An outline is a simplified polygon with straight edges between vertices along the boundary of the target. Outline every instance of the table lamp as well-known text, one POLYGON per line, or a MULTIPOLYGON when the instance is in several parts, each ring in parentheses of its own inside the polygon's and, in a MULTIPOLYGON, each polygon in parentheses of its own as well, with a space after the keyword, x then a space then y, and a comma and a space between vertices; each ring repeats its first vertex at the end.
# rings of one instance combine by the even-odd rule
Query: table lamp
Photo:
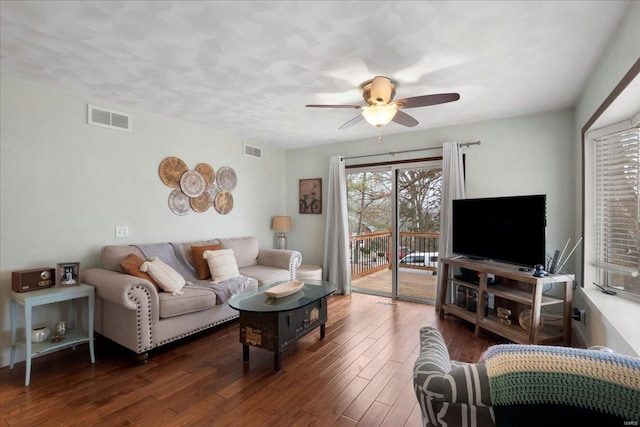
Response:
POLYGON ((273 216, 271 229, 278 232, 277 243, 277 249, 287 249, 287 239, 286 232, 291 230, 291 216, 273 216))

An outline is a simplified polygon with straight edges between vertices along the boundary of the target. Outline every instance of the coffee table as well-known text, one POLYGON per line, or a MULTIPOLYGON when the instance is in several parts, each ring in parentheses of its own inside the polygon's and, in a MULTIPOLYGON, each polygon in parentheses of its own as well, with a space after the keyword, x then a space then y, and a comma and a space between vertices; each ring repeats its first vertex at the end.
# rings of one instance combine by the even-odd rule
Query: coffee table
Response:
POLYGON ((325 281, 311 280, 305 280, 302 289, 292 295, 276 299, 266 295, 265 290, 286 282, 278 282, 235 295, 229 301, 229 305, 239 311, 240 333, 240 341, 243 345, 243 359, 244 363, 249 363, 249 345, 274 352, 274 371, 281 371, 281 353, 291 346, 300 338, 319 326, 321 339, 325 338, 325 326, 327 319, 327 297, 335 292, 336 288, 334 284, 325 281))

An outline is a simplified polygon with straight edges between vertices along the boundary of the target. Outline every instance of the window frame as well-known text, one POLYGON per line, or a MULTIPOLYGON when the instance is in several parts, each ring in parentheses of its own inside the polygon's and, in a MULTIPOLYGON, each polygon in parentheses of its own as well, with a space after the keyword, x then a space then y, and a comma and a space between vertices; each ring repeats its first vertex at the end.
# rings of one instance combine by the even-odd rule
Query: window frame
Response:
POLYGON ((595 211, 594 205, 595 203, 595 173, 596 169, 595 148, 595 141, 599 138, 629 129, 637 125, 639 114, 636 114, 634 117, 597 129, 586 132, 584 140, 584 147, 583 151, 584 161, 584 182, 583 188, 584 204, 583 233, 584 239, 583 266, 583 282, 589 284, 596 283, 609 290, 613 290, 619 296, 640 302, 640 295, 622 290, 617 287, 610 286, 607 280, 602 280, 609 275, 594 264, 594 258, 596 239, 594 223, 595 211))

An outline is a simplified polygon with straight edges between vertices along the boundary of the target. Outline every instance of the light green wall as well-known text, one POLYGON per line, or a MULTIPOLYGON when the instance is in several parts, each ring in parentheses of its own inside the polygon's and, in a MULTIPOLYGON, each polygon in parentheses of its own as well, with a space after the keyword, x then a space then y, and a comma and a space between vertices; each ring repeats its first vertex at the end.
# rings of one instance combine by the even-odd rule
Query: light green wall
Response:
MULTIPOLYGON (((159 242, 248 235, 258 235, 262 246, 273 247, 273 233, 270 229, 270 217, 284 211, 285 154, 283 150, 253 143, 263 148, 263 160, 242 156, 242 141, 231 135, 117 106, 1 76, 1 133, 0 137, 1 183, 0 305, 2 309, 0 335, 2 366, 7 365, 10 345, 9 299, 11 271, 50 266, 60 262, 79 261, 82 268, 100 265, 99 250, 103 245, 159 242), (180 157, 191 168, 204 161, 217 169, 224 165, 234 167, 238 177, 238 186, 234 193, 234 209, 226 216, 211 210, 179 217, 168 210, 167 199, 172 190, 161 182, 158 173, 159 163, 168 156, 180 157), (86 125, 87 103, 132 115, 132 133, 86 125), (130 238, 114 239, 115 225, 128 225, 130 238)), ((61 314, 56 309, 37 313, 36 322, 43 322, 50 317, 60 321, 61 314)))
MULTIPOLYGON (((372 137, 367 139, 311 148, 287 151, 287 208, 293 219, 293 230, 289 234, 289 246, 300 250, 303 254, 303 262, 321 264, 322 260, 326 206, 322 215, 297 214, 298 179, 323 177, 323 199, 327 197, 328 160, 333 155, 352 156, 441 146, 444 141, 468 142, 480 140, 482 145, 463 148, 466 155, 467 197, 478 197, 535 194, 547 194, 548 242, 548 251, 564 246, 568 237, 575 241, 573 222, 575 206, 572 202, 575 189, 573 159, 577 154, 572 144, 574 123, 573 110, 567 109, 537 114, 444 127, 396 135, 383 136, 383 143, 378 146, 376 129, 372 128, 372 137)), ((346 161, 348 165, 441 155, 441 149, 402 155, 371 157, 346 161)))

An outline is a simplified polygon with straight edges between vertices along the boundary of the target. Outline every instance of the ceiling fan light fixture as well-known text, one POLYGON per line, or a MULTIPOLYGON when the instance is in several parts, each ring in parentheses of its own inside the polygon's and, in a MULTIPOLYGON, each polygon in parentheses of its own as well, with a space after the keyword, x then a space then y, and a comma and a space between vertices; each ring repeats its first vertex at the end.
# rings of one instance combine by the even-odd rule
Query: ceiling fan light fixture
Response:
POLYGON ((389 123, 393 119, 397 112, 397 109, 395 105, 371 105, 362 109, 362 114, 366 121, 372 125, 377 127, 381 127, 389 123))

